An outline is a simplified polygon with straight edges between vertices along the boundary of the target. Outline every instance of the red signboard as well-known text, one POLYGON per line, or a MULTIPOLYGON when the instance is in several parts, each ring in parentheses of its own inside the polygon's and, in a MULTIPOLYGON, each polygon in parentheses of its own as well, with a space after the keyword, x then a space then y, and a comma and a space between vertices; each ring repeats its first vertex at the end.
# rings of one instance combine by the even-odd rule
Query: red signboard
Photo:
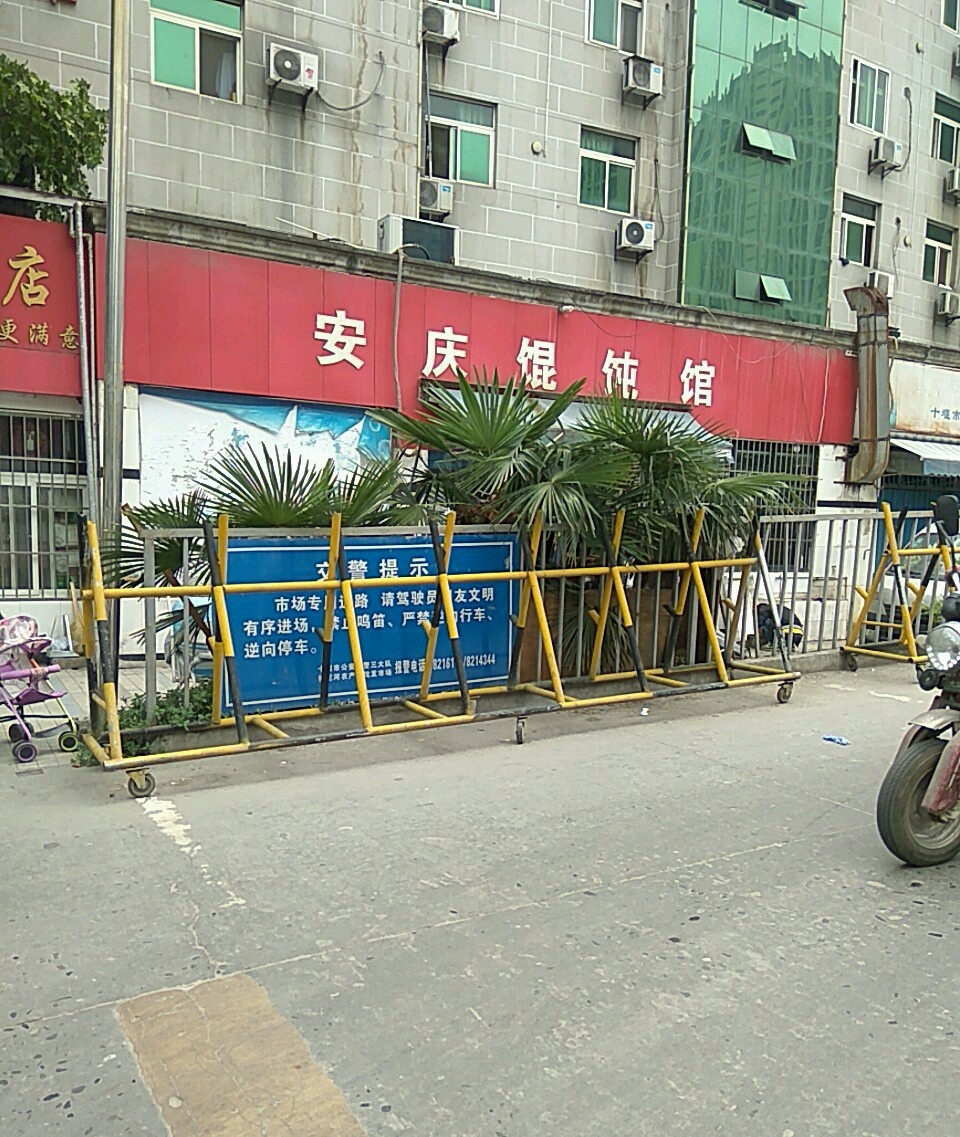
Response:
MULTIPOLYGON (((844 351, 618 317, 611 317, 407 284, 403 286, 397 336, 397 366, 403 409, 413 410, 422 376, 453 379, 456 369, 496 368, 502 376, 525 373, 531 390, 548 394, 586 377, 586 394, 615 390, 642 400, 687 405, 702 423, 741 437, 777 441, 849 443, 852 439, 856 386, 855 363, 844 351)), ((128 244, 125 373, 127 381, 146 385, 250 394, 296 401, 369 407, 397 405, 393 355, 395 287, 391 281, 136 240, 128 244)), ((97 266, 104 265, 101 240, 97 266)))
POLYGON ((80 385, 78 313, 75 245, 65 225, 0 215, 0 390, 79 397, 80 385))

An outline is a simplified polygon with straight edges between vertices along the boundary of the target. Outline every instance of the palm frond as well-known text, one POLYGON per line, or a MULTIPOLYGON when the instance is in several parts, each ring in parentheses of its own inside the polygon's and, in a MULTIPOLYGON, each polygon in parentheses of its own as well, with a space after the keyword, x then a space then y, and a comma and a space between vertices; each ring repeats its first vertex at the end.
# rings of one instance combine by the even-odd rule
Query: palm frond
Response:
POLYGON ((324 523, 321 519, 329 516, 331 503, 335 497, 335 473, 332 461, 319 468, 302 456, 294 457, 293 453, 261 444, 260 453, 252 446, 226 448, 217 457, 215 464, 206 470, 199 480, 200 488, 207 494, 214 513, 227 513, 233 526, 243 528, 302 528, 324 523))

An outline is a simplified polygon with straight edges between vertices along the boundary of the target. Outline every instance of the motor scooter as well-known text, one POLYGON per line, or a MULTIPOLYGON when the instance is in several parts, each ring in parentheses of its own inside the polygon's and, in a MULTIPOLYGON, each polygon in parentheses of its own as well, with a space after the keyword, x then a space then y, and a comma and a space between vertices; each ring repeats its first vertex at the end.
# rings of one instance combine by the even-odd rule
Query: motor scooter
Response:
POLYGON ((917 679, 922 691, 936 692, 929 709, 913 718, 880 789, 877 802, 877 825, 881 838, 890 852, 910 866, 922 867, 944 863, 960 852, 960 572, 957 567, 953 539, 960 531, 960 502, 949 494, 936 501, 933 514, 941 546, 949 549, 951 566, 946 575, 949 591, 942 602, 939 622, 926 635, 926 663, 917 668, 917 679))

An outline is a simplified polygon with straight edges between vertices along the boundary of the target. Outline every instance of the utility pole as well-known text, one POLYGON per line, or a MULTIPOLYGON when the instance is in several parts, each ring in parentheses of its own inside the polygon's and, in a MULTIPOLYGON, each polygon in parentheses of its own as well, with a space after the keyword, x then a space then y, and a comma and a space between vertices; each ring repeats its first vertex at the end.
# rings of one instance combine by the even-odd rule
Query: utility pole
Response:
MULTIPOLYGON (((108 153, 108 200, 106 236, 106 306, 103 375, 103 395, 102 500, 100 519, 103 548, 118 548, 120 538, 123 456, 123 418, 124 396, 123 357, 128 147, 130 54, 130 0, 112 0, 111 57, 110 66, 111 86, 108 153)), ((108 614, 114 658, 110 669, 115 671, 119 629, 119 601, 109 604, 108 614)))

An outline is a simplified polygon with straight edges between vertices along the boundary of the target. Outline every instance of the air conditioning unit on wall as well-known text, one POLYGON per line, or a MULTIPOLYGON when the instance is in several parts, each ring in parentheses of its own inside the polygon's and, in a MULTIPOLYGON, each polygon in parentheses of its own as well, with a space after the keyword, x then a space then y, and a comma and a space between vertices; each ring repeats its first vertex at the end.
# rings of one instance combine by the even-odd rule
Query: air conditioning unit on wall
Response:
POLYGON ((421 212, 431 217, 444 218, 451 212, 454 200, 454 184, 449 181, 421 176, 419 180, 419 207, 421 212))
POLYGON ((304 93, 317 90, 319 78, 319 55, 271 42, 268 47, 267 70, 268 82, 275 86, 304 93))
POLYGON ((944 290, 938 295, 936 307, 936 316, 950 323, 960 317, 960 293, 944 290))
POLYGON ((960 168, 953 167, 949 170, 944 180, 944 199, 956 205, 960 199, 960 168))
POLYGON ((645 256, 654 250, 656 244, 655 223, 652 219, 634 218, 625 218, 620 221, 615 234, 615 254, 619 256, 632 254, 638 257, 645 256))
POLYGON ((883 294, 889 299, 893 296, 893 278, 891 274, 886 273, 874 270, 868 273, 867 286, 873 288, 883 294))
POLYGON ((638 56, 631 56, 624 60, 623 83, 623 97, 641 100, 645 106, 655 98, 663 94, 663 67, 652 60, 638 56))
POLYGON ((883 175, 891 171, 902 169, 903 163, 903 145, 890 138, 880 136, 874 139, 868 163, 869 172, 873 173, 878 170, 883 175))
POLYGON ((458 42, 460 38, 460 13, 448 3, 427 3, 423 5, 422 16, 422 37, 424 41, 437 43, 447 47, 458 42))
POLYGON ((380 252, 393 253, 404 245, 407 257, 414 259, 426 259, 441 263, 457 264, 459 260, 460 230, 455 226, 442 224, 438 222, 404 217, 397 215, 387 215, 378 221, 378 248, 380 252))

